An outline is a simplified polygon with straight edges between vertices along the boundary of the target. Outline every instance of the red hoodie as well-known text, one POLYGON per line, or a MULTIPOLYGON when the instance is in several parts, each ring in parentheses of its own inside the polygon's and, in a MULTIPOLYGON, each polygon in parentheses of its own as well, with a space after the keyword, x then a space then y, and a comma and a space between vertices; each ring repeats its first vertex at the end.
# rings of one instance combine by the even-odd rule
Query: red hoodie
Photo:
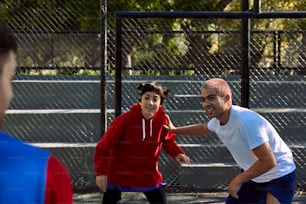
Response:
POLYGON ((122 114, 113 120, 110 126, 96 146, 94 158, 95 170, 97 176, 102 175, 108 175, 108 183, 129 187, 147 187, 156 185, 162 183, 162 176, 158 168, 158 156, 163 146, 166 153, 170 155, 174 159, 179 154, 184 154, 184 152, 178 145, 175 140, 175 133, 170 133, 162 126, 169 123, 168 119, 166 118, 164 109, 161 106, 151 119, 147 120, 142 116, 140 104, 134 104, 128 112, 122 114))

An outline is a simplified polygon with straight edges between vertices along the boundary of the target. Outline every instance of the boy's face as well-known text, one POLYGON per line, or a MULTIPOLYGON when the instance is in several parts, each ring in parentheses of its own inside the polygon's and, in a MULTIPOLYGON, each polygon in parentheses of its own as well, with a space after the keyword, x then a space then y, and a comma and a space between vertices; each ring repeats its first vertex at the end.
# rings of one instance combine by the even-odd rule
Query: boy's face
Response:
POLYGON ((0 76, 0 128, 2 128, 4 123, 4 118, 5 112, 8 108, 13 97, 13 93, 11 81, 13 77, 16 70, 16 54, 12 51, 10 51, 8 55, 4 57, 2 57, 0 64, 2 71, 1 75, 0 76))
POLYGON ((140 101, 142 109, 142 113, 143 115, 146 119, 150 119, 158 110, 161 104, 161 96, 157 94, 154 92, 145 92, 141 97, 141 101, 140 101))

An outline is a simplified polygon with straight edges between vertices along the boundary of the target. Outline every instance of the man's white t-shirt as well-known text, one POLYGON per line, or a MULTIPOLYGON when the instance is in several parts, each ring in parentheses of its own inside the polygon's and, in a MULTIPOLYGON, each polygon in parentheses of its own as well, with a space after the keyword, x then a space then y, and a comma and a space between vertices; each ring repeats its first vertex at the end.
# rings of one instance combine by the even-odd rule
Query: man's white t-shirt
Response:
POLYGON ((290 173, 296 168, 292 154, 292 152, 279 135, 273 126, 263 117, 257 113, 248 109, 239 106, 233 105, 230 112, 229 121, 224 125, 220 125, 219 120, 212 118, 208 123, 208 129, 211 131, 216 133, 217 135, 228 149, 239 166, 244 170, 249 169, 257 159, 251 150, 267 142, 269 143, 274 154, 277 164, 276 166, 267 172, 251 180, 258 182, 266 182, 281 177, 290 173))

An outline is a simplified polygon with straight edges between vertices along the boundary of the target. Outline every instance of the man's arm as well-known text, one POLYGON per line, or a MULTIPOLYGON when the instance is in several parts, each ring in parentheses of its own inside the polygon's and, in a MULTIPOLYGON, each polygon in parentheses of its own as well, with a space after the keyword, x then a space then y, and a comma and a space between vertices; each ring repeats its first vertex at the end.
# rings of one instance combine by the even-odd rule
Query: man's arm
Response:
POLYGON ((271 169, 276 166, 276 161, 273 153, 268 143, 265 143, 253 149, 254 156, 255 155, 258 159, 250 168, 236 176, 231 182, 229 186, 229 192, 232 196, 237 198, 237 194, 242 184, 248 181, 265 173, 271 169))
POLYGON ((171 123, 167 126, 165 125, 164 127, 170 132, 172 132, 179 135, 187 135, 200 136, 205 135, 213 133, 212 132, 208 130, 207 123, 199 124, 190 125, 186 126, 176 127, 171 124, 173 123, 171 123))

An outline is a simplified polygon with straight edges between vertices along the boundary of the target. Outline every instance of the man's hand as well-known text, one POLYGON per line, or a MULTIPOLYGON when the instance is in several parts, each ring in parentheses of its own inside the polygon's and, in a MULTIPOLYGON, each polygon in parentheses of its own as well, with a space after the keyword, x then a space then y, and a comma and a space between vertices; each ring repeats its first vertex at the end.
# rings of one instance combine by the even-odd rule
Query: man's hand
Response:
POLYGON ((184 154, 178 154, 175 159, 179 164, 186 163, 186 164, 190 164, 190 158, 184 154))
POLYGON ((172 123, 169 116, 166 114, 166 118, 168 119, 169 123, 168 125, 164 125, 164 127, 167 131, 171 132, 175 132, 174 131, 176 128, 172 123))
POLYGON ((240 189, 242 185, 242 183, 240 181, 239 176, 237 176, 230 182, 229 186, 228 191, 231 196, 237 199, 239 198, 238 196, 238 192, 240 189))
POLYGON ((103 191, 101 192, 106 192, 107 178, 107 176, 106 175, 102 175, 100 176, 96 176, 96 185, 103 191))

